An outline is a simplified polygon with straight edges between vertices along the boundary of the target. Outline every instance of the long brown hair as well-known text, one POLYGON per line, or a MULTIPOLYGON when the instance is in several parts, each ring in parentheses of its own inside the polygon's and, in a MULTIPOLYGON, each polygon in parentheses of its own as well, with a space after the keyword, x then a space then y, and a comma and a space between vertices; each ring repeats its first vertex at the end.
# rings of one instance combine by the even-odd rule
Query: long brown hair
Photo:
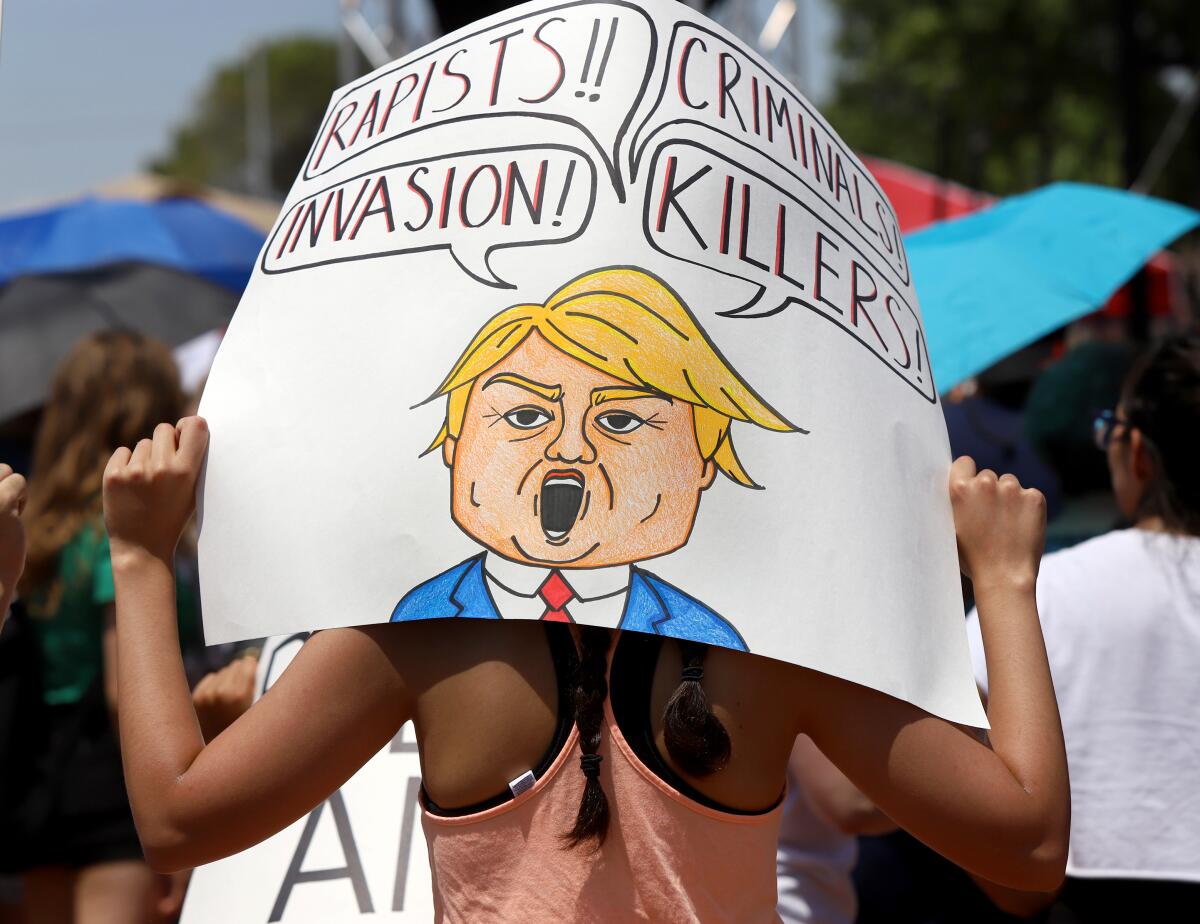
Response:
POLYGON ((103 331, 82 339, 58 366, 35 442, 28 500, 24 517, 28 549, 22 587, 25 593, 53 584, 59 552, 85 525, 100 518, 102 474, 110 456, 120 445, 133 446, 138 440, 151 436, 156 423, 176 420, 184 404, 177 366, 168 347, 155 339, 130 331, 103 331))

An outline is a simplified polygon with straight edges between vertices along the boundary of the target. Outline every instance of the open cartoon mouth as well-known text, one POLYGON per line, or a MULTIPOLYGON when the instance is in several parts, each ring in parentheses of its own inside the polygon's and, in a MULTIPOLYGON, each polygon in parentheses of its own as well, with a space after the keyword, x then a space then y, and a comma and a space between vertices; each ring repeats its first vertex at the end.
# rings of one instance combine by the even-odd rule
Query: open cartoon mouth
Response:
POLYGON ((540 520, 543 531, 549 541, 563 540, 576 522, 584 496, 584 476, 576 470, 551 470, 543 477, 540 493, 540 520))

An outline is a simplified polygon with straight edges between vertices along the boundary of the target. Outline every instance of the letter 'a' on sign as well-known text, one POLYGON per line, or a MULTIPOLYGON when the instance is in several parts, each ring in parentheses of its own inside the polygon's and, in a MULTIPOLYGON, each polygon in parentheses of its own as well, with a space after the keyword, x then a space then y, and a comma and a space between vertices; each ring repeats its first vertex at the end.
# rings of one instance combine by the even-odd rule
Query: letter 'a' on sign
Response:
POLYGON ((969 665, 947 480, 949 448, 917 295, 895 212, 872 175, 810 102, 746 45, 686 5, 671 0, 535 2, 514 7, 433 42, 335 92, 219 352, 201 405, 212 435, 201 500, 200 572, 208 643, 343 625, 454 619, 546 619, 685 638, 803 665, 890 693, 951 721, 987 726, 969 665))
MULTIPOLYGON (((424 924, 435 917, 426 846, 420 821, 420 767, 411 724, 404 725, 389 745, 383 748, 334 793, 303 818, 253 847, 193 870, 182 912, 181 924, 259 924, 274 921, 295 924, 424 924)), ((257 673, 256 700, 278 679, 305 642, 308 632, 265 639, 257 673)))

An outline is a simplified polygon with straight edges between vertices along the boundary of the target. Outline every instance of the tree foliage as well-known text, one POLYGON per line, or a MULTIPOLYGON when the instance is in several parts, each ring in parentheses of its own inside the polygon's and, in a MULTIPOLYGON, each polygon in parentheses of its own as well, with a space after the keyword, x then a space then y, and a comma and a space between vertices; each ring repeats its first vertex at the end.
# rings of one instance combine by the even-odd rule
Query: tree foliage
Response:
POLYGON ((247 191, 247 107, 248 70, 257 55, 265 55, 270 137, 269 179, 273 191, 281 193, 290 187, 317 131, 333 90, 338 86, 338 48, 332 39, 296 37, 270 41, 218 70, 208 82, 188 119, 174 131, 166 153, 150 164, 153 171, 187 181, 218 186, 239 191, 247 191))
MULTIPOLYGON (((1010 195, 1060 178, 1125 186, 1125 92, 1132 90, 1140 101, 1138 164, 1143 163, 1178 102, 1169 79, 1200 67, 1200 2, 1186 0, 832 0, 841 14, 839 48, 843 64, 827 115, 838 130, 858 151, 895 159, 991 192, 1010 195), (1133 27, 1139 63, 1134 81, 1126 80, 1119 12, 1122 2, 1134 3, 1133 27)), ((1194 118, 1153 193, 1193 204, 1200 201, 1200 118, 1194 118)))

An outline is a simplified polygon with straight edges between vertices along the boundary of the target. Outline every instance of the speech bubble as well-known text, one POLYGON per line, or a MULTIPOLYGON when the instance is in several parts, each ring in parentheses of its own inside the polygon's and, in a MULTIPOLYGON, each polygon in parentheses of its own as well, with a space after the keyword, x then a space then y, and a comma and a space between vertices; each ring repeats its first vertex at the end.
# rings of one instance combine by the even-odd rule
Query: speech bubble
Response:
POLYGON ((643 229, 648 243, 661 253, 744 281, 755 287, 755 294, 742 304, 717 313, 725 317, 747 319, 770 317, 798 305, 806 308, 837 324, 932 404, 938 399, 930 371, 925 333, 918 313, 876 257, 820 214, 825 211, 799 198, 794 189, 788 189, 696 140, 665 140, 654 152, 647 177, 643 229))
POLYGON ((840 225, 863 242, 894 275, 898 285, 908 286, 912 280, 898 220, 891 205, 873 177, 816 110, 768 64, 733 40, 694 22, 678 22, 673 29, 657 97, 633 135, 631 146, 631 176, 637 178, 645 151, 658 133, 682 125, 702 125, 770 160, 806 186, 811 193, 825 203, 840 225))
POLYGON ((569 146, 544 144, 467 151, 386 166, 336 183, 298 201, 284 211, 264 251, 260 267, 267 274, 286 273, 334 263, 447 249, 463 271, 479 282, 498 288, 516 288, 492 271, 490 257, 497 249, 560 243, 579 237, 589 223, 596 200, 597 170, 585 152, 569 146))
POLYGON ((577 0, 511 18, 465 34, 460 33, 441 45, 415 53, 351 86, 331 104, 303 167, 302 178, 308 181, 382 144, 437 126, 480 119, 517 116, 567 123, 583 133, 599 153, 621 201, 625 194, 617 152, 648 86, 658 40, 651 19, 636 4, 619 0, 577 0))

